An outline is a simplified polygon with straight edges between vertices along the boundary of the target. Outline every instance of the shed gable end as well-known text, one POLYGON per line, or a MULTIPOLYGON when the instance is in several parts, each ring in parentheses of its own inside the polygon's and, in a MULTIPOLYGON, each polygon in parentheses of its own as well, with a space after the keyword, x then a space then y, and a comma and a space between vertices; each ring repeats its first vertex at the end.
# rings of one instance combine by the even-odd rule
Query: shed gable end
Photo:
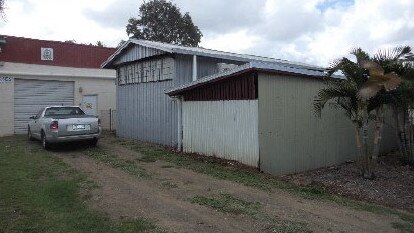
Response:
POLYGON ((140 45, 132 44, 132 45, 120 54, 118 58, 117 58, 113 61, 113 65, 119 65, 125 63, 136 61, 138 60, 147 58, 164 54, 168 52, 157 49, 148 47, 147 47, 140 45))

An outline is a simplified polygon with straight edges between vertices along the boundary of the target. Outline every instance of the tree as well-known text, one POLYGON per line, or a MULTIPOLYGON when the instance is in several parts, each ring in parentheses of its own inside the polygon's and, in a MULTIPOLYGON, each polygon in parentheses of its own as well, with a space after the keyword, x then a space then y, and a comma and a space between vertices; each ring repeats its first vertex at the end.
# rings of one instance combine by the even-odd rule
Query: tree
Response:
POLYGON ((1 15, 4 11, 4 4, 5 0, 0 0, 0 13, 1 15))
POLYGON ((116 48, 118 49, 119 48, 124 45, 127 41, 123 40, 121 40, 118 44, 116 48))
POLYGON ((414 164, 414 131, 413 127, 414 123, 413 120, 414 98, 414 70, 413 55, 409 46, 399 47, 392 50, 383 51, 373 58, 384 68, 385 72, 393 71, 399 75, 402 79, 402 83, 397 89, 387 93, 382 98, 387 101, 387 104, 392 107, 398 140, 400 153, 403 159, 414 164))
POLYGON ((6 0, 0 0, 0 17, 4 20, 5 20, 4 5, 6 0))
POLYGON ((194 25, 191 17, 188 12, 183 15, 180 13, 180 9, 174 4, 166 0, 152 0, 141 5, 139 9, 139 18, 130 18, 126 27, 127 34, 133 38, 157 41, 162 42, 196 47, 200 42, 202 34, 198 27, 194 25))
POLYGON ((66 40, 63 42, 67 43, 76 44, 76 40, 74 39, 70 40, 66 40))
POLYGON ((104 43, 100 41, 97 41, 96 44, 96 46, 101 47, 105 47, 104 43))
POLYGON ((346 114, 354 124, 355 128, 355 134, 358 156, 360 160, 360 166, 362 175, 366 178, 373 178, 372 164, 372 160, 377 158, 382 136, 382 130, 384 122, 384 105, 392 103, 391 93, 400 85, 401 80, 398 74, 394 72, 397 68, 395 64, 410 51, 404 47, 397 47, 390 53, 379 52, 372 58, 365 52, 360 49, 353 50, 351 54, 355 56, 356 62, 352 61, 347 58, 343 58, 334 62, 329 69, 326 81, 327 86, 319 91, 318 95, 314 103, 315 112, 320 116, 323 109, 328 102, 332 101, 335 105, 344 110, 346 114), (372 151, 369 150, 368 135, 368 124, 371 118, 375 119, 375 125, 373 147, 372 151), (343 80, 332 78, 333 74, 339 71, 346 77, 343 80), (371 113, 375 110, 375 114, 371 113), (387 56, 382 55, 387 54, 387 56))

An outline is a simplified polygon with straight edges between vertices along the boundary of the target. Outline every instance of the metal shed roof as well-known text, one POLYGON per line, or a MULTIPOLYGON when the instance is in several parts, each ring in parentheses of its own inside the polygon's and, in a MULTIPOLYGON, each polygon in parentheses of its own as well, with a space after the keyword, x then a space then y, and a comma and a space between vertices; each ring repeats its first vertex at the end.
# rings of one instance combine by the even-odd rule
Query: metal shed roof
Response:
POLYGON ((166 91, 165 93, 170 96, 178 95, 182 92, 188 90, 213 82, 229 77, 233 76, 253 70, 258 70, 283 73, 294 74, 305 76, 316 77, 322 77, 326 75, 324 69, 320 68, 316 69, 312 69, 303 67, 298 67, 287 64, 283 64, 264 62, 249 62, 249 63, 242 65, 230 70, 223 72, 214 74, 183 85, 177 87, 166 91))
POLYGON ((303 63, 284 60, 251 55, 233 53, 207 49, 200 47, 189 47, 171 44, 144 40, 130 39, 125 43, 100 66, 103 68, 110 68, 115 60, 122 55, 125 50, 131 46, 138 45, 163 51, 167 53, 178 54, 184 54, 218 58, 232 60, 248 62, 254 61, 263 62, 268 62, 281 64, 294 66, 299 67, 304 67, 314 69, 321 69, 323 68, 303 63))

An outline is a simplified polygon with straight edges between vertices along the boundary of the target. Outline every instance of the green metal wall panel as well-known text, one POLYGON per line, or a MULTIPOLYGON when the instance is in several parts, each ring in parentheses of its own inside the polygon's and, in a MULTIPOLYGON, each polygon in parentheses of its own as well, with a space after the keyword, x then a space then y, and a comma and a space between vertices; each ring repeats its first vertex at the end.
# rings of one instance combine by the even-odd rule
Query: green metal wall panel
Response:
POLYGON ((322 81, 314 78, 308 78, 259 73, 258 84, 259 134, 260 156, 260 166, 263 171, 276 175, 288 174, 332 165, 349 160, 355 159, 356 152, 353 126, 351 122, 340 110, 329 107, 324 110, 321 118, 315 117, 313 109, 313 101, 319 89, 324 85, 322 81))

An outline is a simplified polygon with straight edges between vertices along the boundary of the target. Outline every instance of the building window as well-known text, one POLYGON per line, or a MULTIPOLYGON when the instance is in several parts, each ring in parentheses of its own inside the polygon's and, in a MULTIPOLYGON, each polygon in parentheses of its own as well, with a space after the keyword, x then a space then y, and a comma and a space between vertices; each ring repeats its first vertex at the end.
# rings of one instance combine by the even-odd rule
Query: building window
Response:
POLYGON ((173 80, 174 62, 173 58, 163 58, 155 60, 144 61, 133 63, 119 67, 117 73, 117 84, 120 85, 130 84, 137 83, 156 82, 169 80, 173 80))

